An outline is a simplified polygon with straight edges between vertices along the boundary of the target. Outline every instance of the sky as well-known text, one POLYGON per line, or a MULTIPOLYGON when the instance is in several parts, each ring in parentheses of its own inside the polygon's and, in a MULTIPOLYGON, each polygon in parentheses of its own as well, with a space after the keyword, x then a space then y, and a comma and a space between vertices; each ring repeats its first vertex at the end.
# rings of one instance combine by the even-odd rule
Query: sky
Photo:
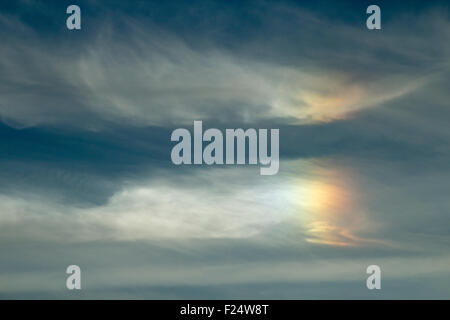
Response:
POLYGON ((445 1, 148 1, 53 1, 21 0, 0 3, 0 299, 450 299, 450 197, 450 38, 449 3, 445 1), (279 128, 280 168, 277 175, 261 176, 257 165, 174 165, 171 161, 171 132, 177 128, 193 129, 193 120, 203 120, 203 128, 279 128), (75 263, 82 269, 82 290, 66 290, 66 267, 75 263), (375 3, 381 8, 382 30, 366 29, 366 7, 375 3), (73 3, 81 8, 81 30, 66 29, 66 8, 73 3), (368 265, 379 265, 382 273, 381 290, 367 290, 368 265))

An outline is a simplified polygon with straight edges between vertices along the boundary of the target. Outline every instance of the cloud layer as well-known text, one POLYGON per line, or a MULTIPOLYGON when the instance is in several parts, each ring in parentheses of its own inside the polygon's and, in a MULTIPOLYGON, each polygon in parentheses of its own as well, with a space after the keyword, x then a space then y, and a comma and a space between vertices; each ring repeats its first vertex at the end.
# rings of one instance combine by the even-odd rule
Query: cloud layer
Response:
POLYGON ((0 298, 329 298, 447 298, 450 292, 448 265, 450 236, 447 226, 450 203, 448 199, 450 151, 449 108, 450 27, 446 6, 439 2, 414 3, 407 8, 383 4, 383 30, 377 33, 366 30, 361 15, 365 4, 340 1, 332 6, 326 1, 297 5, 290 3, 203 4, 195 2, 171 4, 144 2, 136 6, 113 0, 108 8, 97 2, 79 2, 83 10, 83 29, 78 33, 68 32, 60 22, 65 19, 62 1, 51 6, 35 1, 19 1, 4 5, 0 19, 0 164, 0 298), (231 128, 280 128, 280 172, 277 176, 261 177, 257 167, 175 166, 170 161, 170 133, 177 127, 191 128, 193 120, 204 120, 204 127, 231 128), (83 271, 86 291, 70 296, 64 289, 66 266, 79 263, 83 271), (366 266, 377 263, 383 269, 383 291, 376 296, 365 289, 366 266))

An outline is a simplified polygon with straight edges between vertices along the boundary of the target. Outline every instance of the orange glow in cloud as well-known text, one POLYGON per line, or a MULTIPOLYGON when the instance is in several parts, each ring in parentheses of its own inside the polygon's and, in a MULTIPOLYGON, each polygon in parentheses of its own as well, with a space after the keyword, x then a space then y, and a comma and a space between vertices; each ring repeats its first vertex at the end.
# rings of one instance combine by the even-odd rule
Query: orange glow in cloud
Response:
POLYGON ((368 94, 364 88, 353 84, 352 86, 344 87, 331 94, 319 94, 312 92, 304 92, 302 95, 302 99, 308 107, 304 110, 305 116, 310 117, 316 121, 326 121, 346 118, 347 114, 360 109, 362 106, 368 94))
POLYGON ((357 200, 357 194, 349 179, 345 174, 332 171, 327 171, 320 169, 317 175, 317 179, 300 179, 295 186, 295 195, 297 198, 296 202, 301 210, 301 217, 302 223, 306 228, 308 242, 328 245, 341 246, 356 246, 362 244, 363 240, 356 235, 357 231, 365 226, 365 216, 357 200))

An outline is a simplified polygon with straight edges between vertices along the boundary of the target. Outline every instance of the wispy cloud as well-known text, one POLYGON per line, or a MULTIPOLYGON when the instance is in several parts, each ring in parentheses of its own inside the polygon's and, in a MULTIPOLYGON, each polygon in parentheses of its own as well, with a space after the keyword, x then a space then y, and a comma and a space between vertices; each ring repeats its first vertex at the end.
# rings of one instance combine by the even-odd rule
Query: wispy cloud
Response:
MULTIPOLYGON (((450 118, 448 84, 450 48, 449 15, 438 5, 426 10, 398 12, 395 20, 383 14, 383 30, 372 33, 360 26, 350 10, 348 18, 333 18, 326 5, 320 13, 310 8, 269 2, 225 6, 188 4, 189 10, 161 6, 161 10, 151 10, 143 2, 137 10, 121 0, 76 33, 30 23, 30 10, 36 15, 49 15, 46 5, 31 1, 14 3, 20 12, 0 14, 0 121, 0 239, 0 297, 60 296, 67 264, 80 263, 88 271, 89 297, 267 297, 305 297, 305 287, 315 297, 373 297, 362 288, 367 264, 381 265, 389 287, 379 297, 421 297, 422 291, 413 291, 417 283, 435 298, 448 294, 448 211, 450 118), (209 126, 280 128, 280 172, 277 176, 261 177, 256 167, 175 166, 170 163, 170 131, 179 126, 191 127, 193 120, 202 120, 209 126)), ((83 19, 92 15, 101 2, 83 6, 83 19)))
MULTIPOLYGON (((362 33, 339 23, 334 27, 333 32, 319 43, 313 42, 303 49, 315 51, 320 60, 345 61, 343 65, 320 66, 301 51, 297 59, 286 64, 272 59, 259 60, 252 56, 240 54, 238 50, 227 50, 213 44, 199 49, 173 34, 129 18, 119 17, 121 29, 108 22, 101 24, 95 34, 80 40, 73 40, 69 37, 57 44, 51 40, 39 39, 36 33, 14 18, 2 16, 2 32, 7 41, 2 52, 2 97, 0 101, 0 113, 4 120, 16 126, 26 126, 42 124, 65 125, 97 129, 106 123, 128 123, 132 125, 164 125, 178 123, 189 123, 196 119, 230 121, 236 118, 249 123, 263 119, 284 118, 291 123, 326 121, 342 118, 353 112, 378 105, 411 92, 422 86, 442 70, 442 61, 448 54, 447 48, 440 52, 424 52, 419 58, 415 52, 421 51, 424 44, 409 36, 408 30, 396 29, 380 38, 363 37, 362 33), (359 48, 364 54, 355 54, 352 50, 338 48, 336 52, 323 43, 336 37, 349 42, 347 47, 359 48), (405 68, 404 63, 408 59, 429 62, 421 68, 405 68), (383 57, 389 55, 400 56, 387 62, 390 72, 380 72, 378 68, 383 68, 383 57), (19 37, 7 34, 11 28, 22 33, 19 37), (397 39, 402 39, 401 50, 396 43, 397 39), (380 51, 379 57, 368 52, 380 51), (357 69, 365 65, 364 73, 357 69)), ((263 43, 253 41, 248 51, 264 50, 263 43)), ((432 38, 433 44, 444 40, 449 36, 445 32, 432 38)), ((429 16, 436 19, 433 25, 439 24, 444 30, 447 22, 438 16, 429 16)), ((314 19, 309 29, 317 29, 324 23, 314 19)), ((421 23, 418 27, 427 30, 427 24, 421 23)), ((276 38, 273 30, 268 36, 276 38)), ((301 18, 306 14, 299 12, 301 18)))

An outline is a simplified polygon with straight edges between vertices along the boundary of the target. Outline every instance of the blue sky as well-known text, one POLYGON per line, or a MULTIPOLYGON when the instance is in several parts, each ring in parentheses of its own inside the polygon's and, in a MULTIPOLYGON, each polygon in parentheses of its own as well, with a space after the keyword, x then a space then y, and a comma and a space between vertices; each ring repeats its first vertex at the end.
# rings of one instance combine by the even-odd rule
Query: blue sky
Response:
POLYGON ((193 298, 412 299, 427 298, 448 299, 450 292, 449 262, 450 112, 449 107, 450 27, 447 1, 378 1, 382 14, 382 30, 370 31, 365 27, 367 1, 238 1, 216 2, 188 1, 76 1, 82 12, 82 30, 67 31, 65 9, 72 1, 19 1, 0 4, 0 258, 0 298, 99 298, 184 299, 193 298), (256 166, 174 166, 170 160, 170 134, 176 127, 192 128, 193 120, 202 120, 205 128, 280 128, 280 172, 273 176, 261 176, 256 166), (72 263, 81 266, 84 287, 78 293, 65 289, 65 268, 72 263), (382 269, 382 291, 366 290, 366 266, 377 263, 382 269))

